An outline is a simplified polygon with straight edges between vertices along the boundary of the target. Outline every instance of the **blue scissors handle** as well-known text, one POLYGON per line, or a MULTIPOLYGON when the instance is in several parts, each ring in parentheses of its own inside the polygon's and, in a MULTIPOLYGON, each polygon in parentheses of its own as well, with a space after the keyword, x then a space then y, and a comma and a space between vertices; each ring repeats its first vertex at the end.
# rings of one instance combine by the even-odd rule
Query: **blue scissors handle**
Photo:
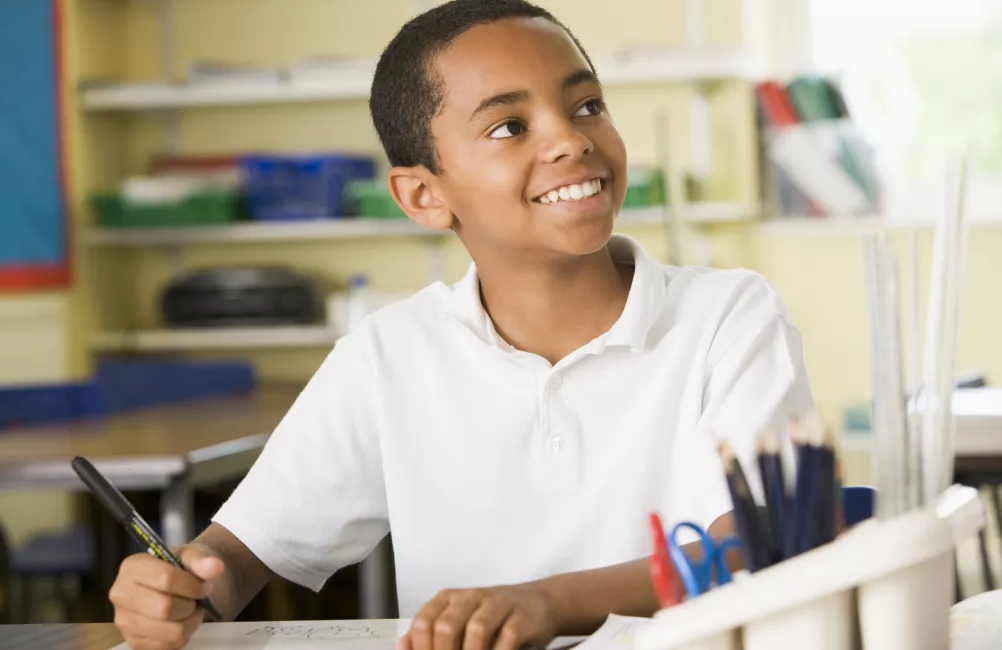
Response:
POLYGON ((731 575, 726 565, 726 551, 731 548, 738 548, 742 544, 737 537, 730 537, 715 542, 703 528, 693 522, 680 522, 673 528, 669 537, 669 553, 681 581, 690 598, 706 592, 715 585, 723 585, 731 581, 731 575), (703 551, 703 557, 698 562, 691 559, 678 543, 677 537, 680 529, 688 529, 695 533, 703 551))

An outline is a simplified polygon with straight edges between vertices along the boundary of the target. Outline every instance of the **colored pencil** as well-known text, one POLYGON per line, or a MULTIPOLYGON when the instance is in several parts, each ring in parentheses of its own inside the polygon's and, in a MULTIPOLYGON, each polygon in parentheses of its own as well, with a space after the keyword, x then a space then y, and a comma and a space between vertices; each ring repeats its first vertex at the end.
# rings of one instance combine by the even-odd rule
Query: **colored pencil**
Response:
POLYGON ((728 443, 719 443, 718 448, 724 468, 733 505, 734 520, 742 543, 742 550, 745 562, 745 568, 752 572, 768 567, 772 564, 769 548, 767 525, 752 495, 744 473, 734 451, 728 443))
POLYGON ((835 502, 836 511, 835 516, 836 520, 835 527, 835 533, 836 537, 842 534, 845 530, 846 525, 845 520, 844 498, 843 487, 844 483, 842 466, 838 456, 836 455, 834 460, 836 497, 835 502))
POLYGON ((782 462, 779 454, 780 444, 778 435, 775 431, 767 430, 758 437, 758 463, 765 497, 767 518, 769 526, 770 552, 773 563, 783 560, 783 544, 786 532, 787 489, 784 482, 782 462))
POLYGON ((816 535, 812 547, 828 543, 834 540, 836 533, 836 497, 834 439, 833 430, 818 421, 815 425, 820 431, 818 437, 820 443, 818 449, 819 458, 818 491, 818 500, 816 506, 816 535))
POLYGON ((797 540, 795 553, 799 554, 811 550, 817 543, 817 520, 819 516, 821 483, 820 477, 821 469, 821 449, 823 434, 823 426, 816 416, 810 415, 804 425, 804 432, 806 436, 806 462, 797 470, 805 476, 802 489, 795 495, 796 501, 800 506, 795 523, 797 540))
POLYGON ((798 536, 800 523, 804 516, 803 512, 805 505, 802 496, 807 490, 810 475, 807 469, 809 465, 808 458, 810 454, 807 443, 807 435, 805 425, 796 418, 791 418, 789 425, 789 434, 795 449, 796 457, 794 487, 789 510, 789 516, 786 523, 783 550, 784 560, 798 555, 798 548, 799 540, 798 536))
POLYGON ((677 577, 670 559, 662 521, 657 513, 651 513, 649 521, 653 543, 653 551, 650 557, 650 568, 652 580, 658 600, 662 609, 677 605, 681 600, 679 592, 677 577))

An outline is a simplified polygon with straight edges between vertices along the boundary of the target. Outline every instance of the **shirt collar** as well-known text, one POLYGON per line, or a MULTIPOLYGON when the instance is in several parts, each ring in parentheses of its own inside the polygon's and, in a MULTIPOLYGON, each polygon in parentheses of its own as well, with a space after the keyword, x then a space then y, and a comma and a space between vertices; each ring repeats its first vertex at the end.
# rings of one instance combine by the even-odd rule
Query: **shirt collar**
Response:
MULTIPOLYGON (((636 350, 643 350, 649 332, 659 314, 665 291, 662 266, 645 252, 635 240, 624 235, 613 234, 608 244, 613 259, 619 263, 634 263, 635 269, 625 307, 620 317, 602 338, 605 346, 624 346, 636 350)), ((452 286, 447 309, 447 314, 465 326, 484 342, 504 350, 512 349, 497 333, 481 302, 479 280, 475 264, 471 263, 465 276, 452 286)))

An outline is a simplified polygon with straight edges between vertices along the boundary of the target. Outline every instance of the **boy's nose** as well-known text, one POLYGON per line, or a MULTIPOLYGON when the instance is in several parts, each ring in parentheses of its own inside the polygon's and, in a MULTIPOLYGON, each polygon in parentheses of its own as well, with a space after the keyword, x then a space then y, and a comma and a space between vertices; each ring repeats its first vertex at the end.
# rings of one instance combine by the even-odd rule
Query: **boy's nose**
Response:
POLYGON ((556 162, 566 158, 573 160, 578 159, 594 150, 594 143, 572 123, 565 123, 554 127, 554 132, 544 147, 543 154, 544 161, 549 163, 556 162))

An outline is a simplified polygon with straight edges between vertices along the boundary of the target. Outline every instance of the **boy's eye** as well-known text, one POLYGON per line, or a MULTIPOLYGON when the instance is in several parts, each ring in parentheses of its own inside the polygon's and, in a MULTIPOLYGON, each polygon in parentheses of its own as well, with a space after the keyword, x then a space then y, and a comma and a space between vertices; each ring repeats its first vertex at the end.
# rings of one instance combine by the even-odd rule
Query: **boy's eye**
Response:
POLYGON ((523 124, 515 120, 510 120, 505 122, 490 132, 489 137, 493 139, 504 139, 519 135, 525 132, 525 128, 523 124))
POLYGON ((606 109, 603 101, 597 98, 586 101, 575 113, 573 117, 581 117, 598 115, 606 109))

